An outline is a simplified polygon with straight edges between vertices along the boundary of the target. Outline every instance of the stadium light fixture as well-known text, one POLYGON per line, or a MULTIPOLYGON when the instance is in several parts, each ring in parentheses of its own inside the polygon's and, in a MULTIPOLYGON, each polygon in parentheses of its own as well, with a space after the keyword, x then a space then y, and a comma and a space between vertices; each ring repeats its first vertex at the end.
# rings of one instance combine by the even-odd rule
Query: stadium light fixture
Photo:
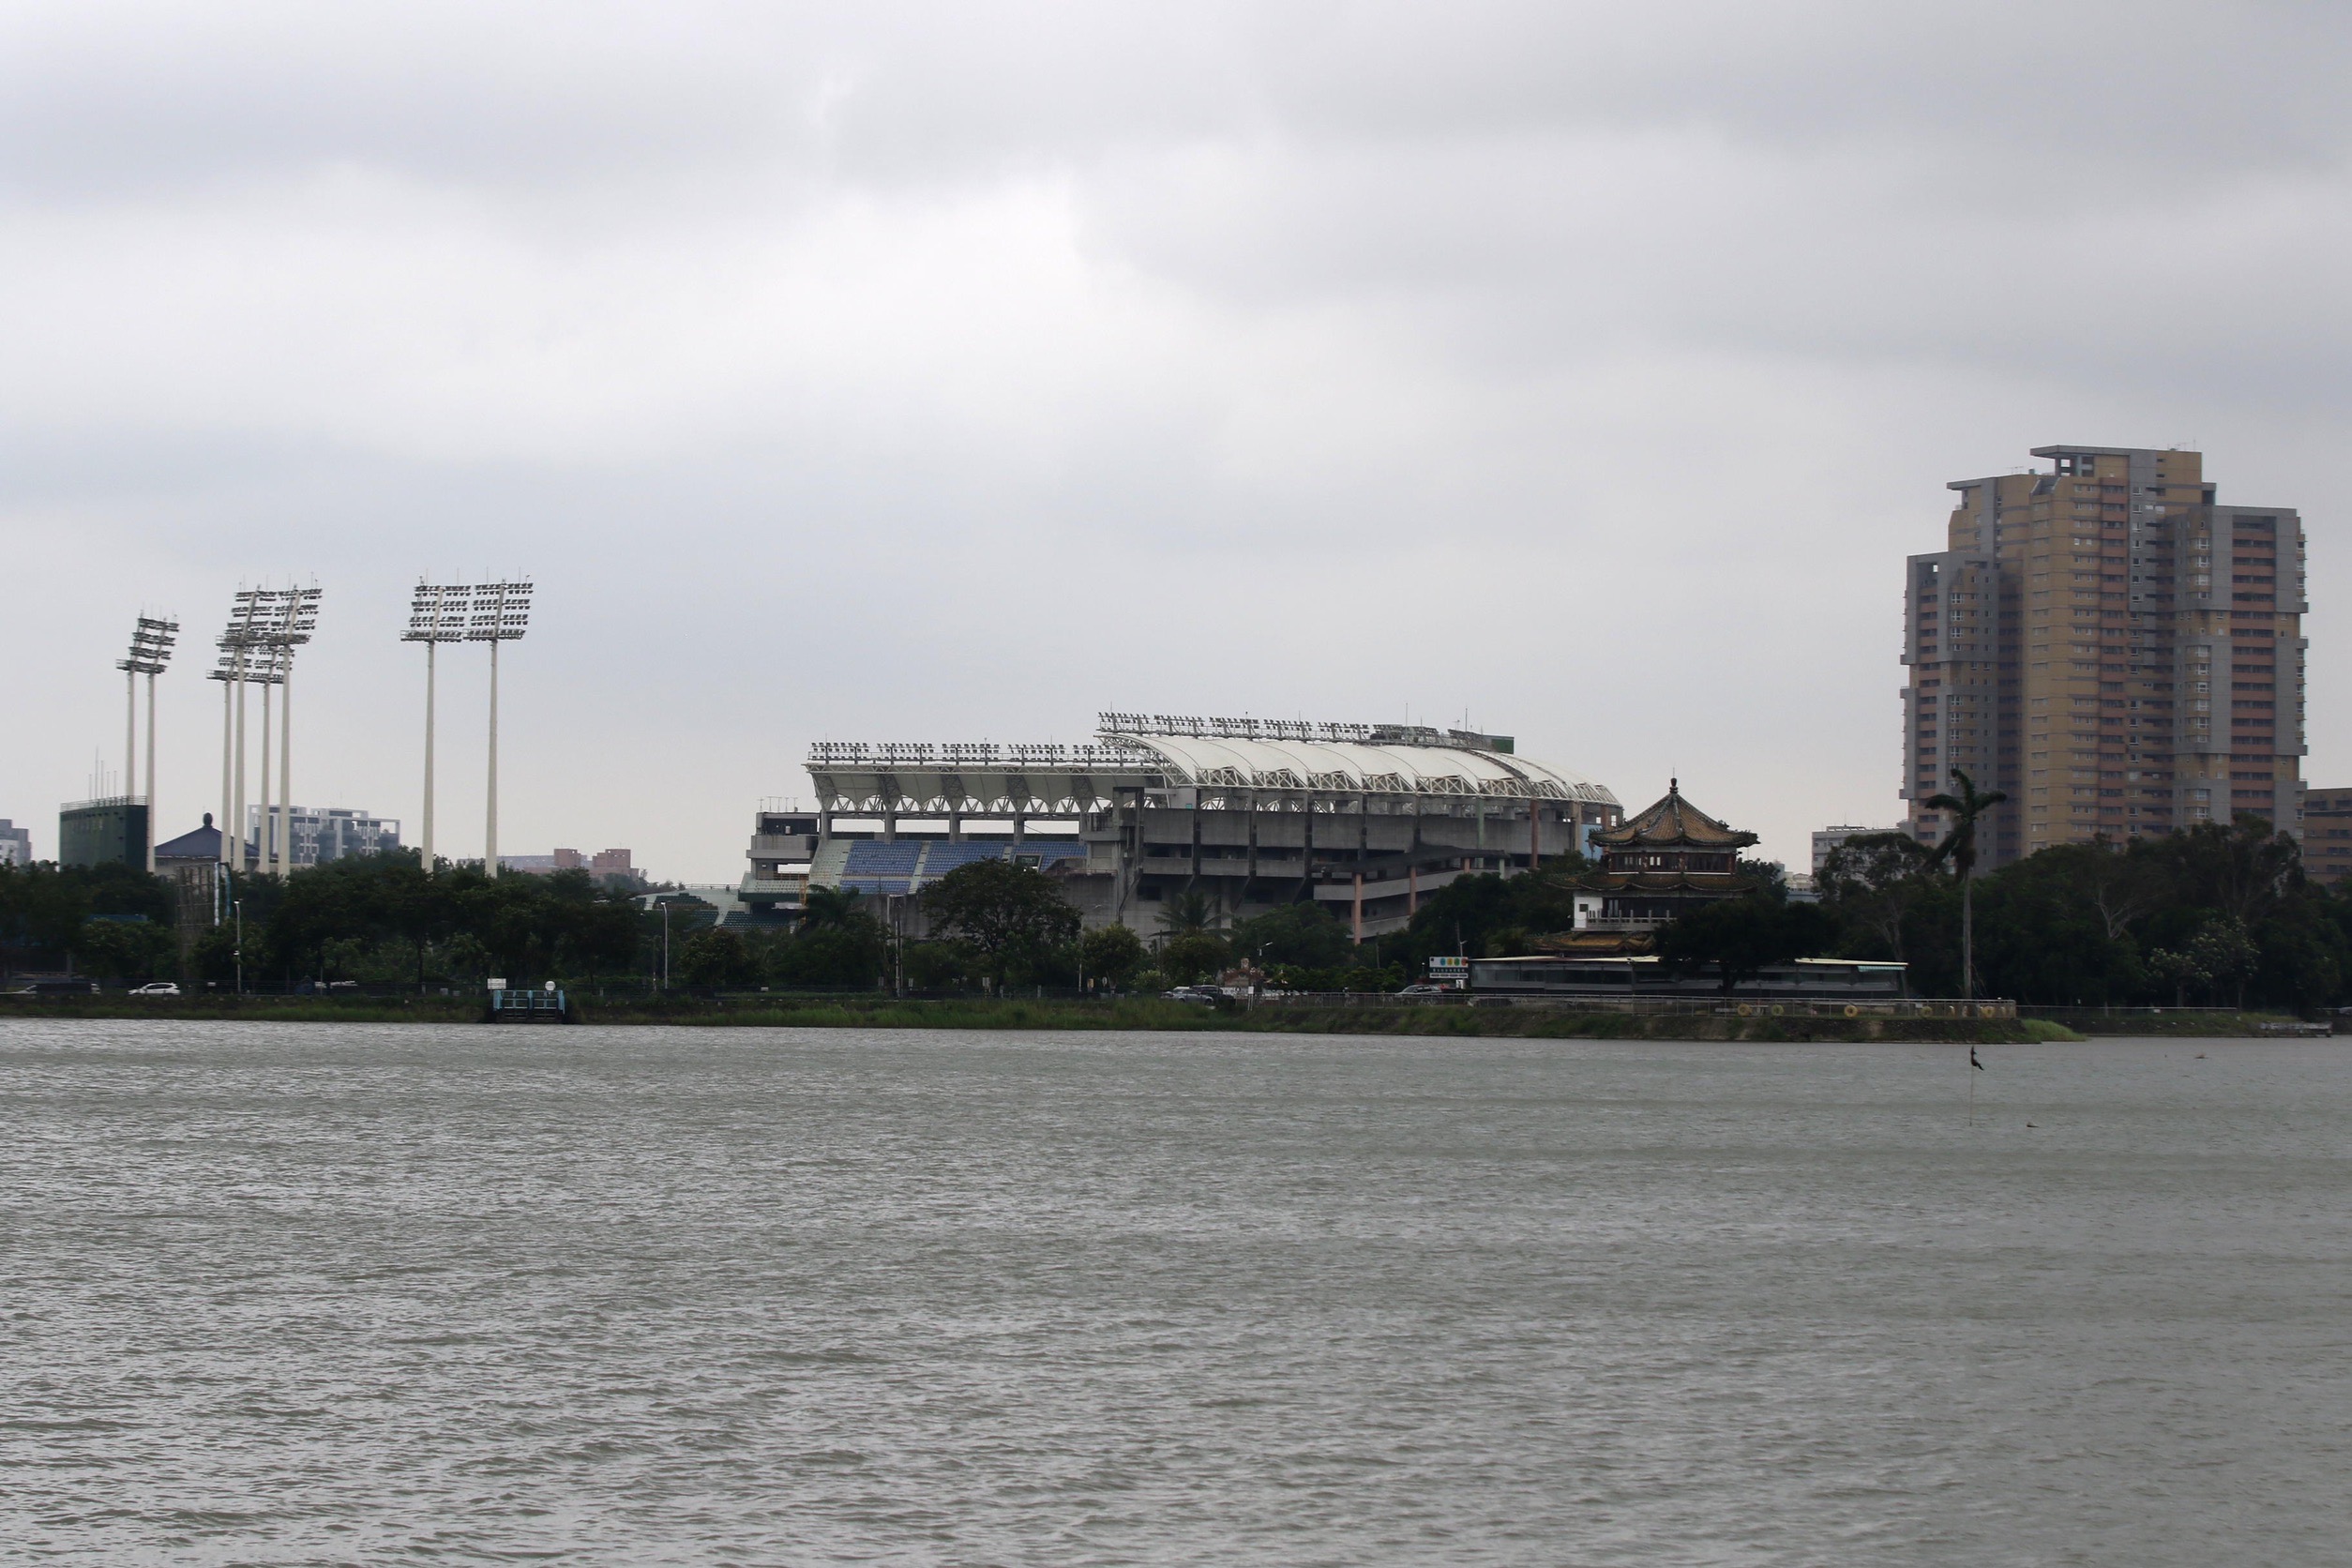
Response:
POLYGON ((435 867, 434 826, 434 746, 436 656, 440 643, 466 641, 472 591, 471 584, 428 584, 420 579, 414 592, 408 627, 400 639, 427 646, 428 660, 421 855, 425 871, 430 875, 435 867))
POLYGON ((222 683, 224 703, 221 824, 221 861, 239 871, 246 869, 244 852, 245 762, 246 759, 245 687, 252 679, 267 611, 263 590, 240 589, 234 596, 228 623, 217 644, 221 656, 208 677, 222 683))
POLYGON ((498 786, 497 755, 499 644, 522 638, 526 630, 535 583, 528 580, 474 584, 466 640, 490 642, 490 665, 485 874, 490 876, 501 874, 497 845, 498 786))
POLYGON ((168 665, 180 627, 175 619, 142 615, 137 619, 127 656, 116 665, 127 673, 128 700, 124 786, 128 794, 134 767, 133 746, 136 734, 137 680, 142 673, 147 677, 147 724, 144 789, 147 821, 145 866, 151 875, 156 869, 155 851, 157 825, 155 798, 156 697, 155 679, 168 665))
MULTIPOLYGON (((274 613, 265 644, 270 652, 279 704, 279 797, 274 834, 276 871, 281 878, 289 876, 293 867, 291 833, 291 677, 295 648, 309 641, 315 630, 322 591, 313 585, 278 590, 272 602, 274 613)), ((265 832, 263 842, 265 861, 274 837, 265 832)), ((265 785, 263 806, 265 820, 270 813, 265 785)), ((266 781, 266 724, 264 720, 264 776, 266 781)), ((264 698, 266 704, 269 685, 264 685, 264 698)))

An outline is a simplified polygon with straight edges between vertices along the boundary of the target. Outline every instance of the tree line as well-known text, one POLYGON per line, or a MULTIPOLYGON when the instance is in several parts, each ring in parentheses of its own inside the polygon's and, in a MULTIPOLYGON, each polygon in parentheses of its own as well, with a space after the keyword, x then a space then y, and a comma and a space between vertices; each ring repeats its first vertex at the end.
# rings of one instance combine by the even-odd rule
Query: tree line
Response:
MULTIPOLYGON (((2053 848, 1964 882, 1952 865, 1901 833, 1859 837, 1832 852, 1818 880, 1818 903, 1792 900, 1777 866, 1749 865, 1750 891, 1668 927, 1658 945, 1670 965, 1712 965, 1726 980, 1801 955, 1905 961, 1914 995, 1962 995, 1963 903, 1974 901, 1975 993, 2047 1005, 2211 1003, 2313 1008, 2352 1003, 2352 897, 2306 878, 2295 839, 2244 818, 2143 840, 2053 848)), ((1430 956, 1505 957, 1542 950, 1544 938, 1574 928, 1574 899, 1590 867, 1572 856, 1528 876, 1464 876, 1424 898, 1407 929, 1355 944, 1344 921, 1310 901, 1232 921, 1198 892, 1165 900, 1149 931, 1116 926, 1089 931, 1050 876, 998 860, 963 866, 918 896, 928 935, 912 941, 856 893, 812 888, 804 917, 786 928, 716 928, 707 904, 673 910, 667 933, 670 979, 694 988, 1154 989, 1250 969, 1288 990, 1392 989, 1421 975, 1430 956)), ((171 886, 128 866, 0 867, 0 939, 18 969, 68 964, 103 978, 234 983, 241 944, 245 982, 272 988, 309 981, 474 985, 493 974, 522 982, 650 981, 663 973, 664 917, 576 872, 489 878, 471 866, 426 873, 412 850, 235 881, 239 920, 203 929, 184 957, 177 947, 171 886)))

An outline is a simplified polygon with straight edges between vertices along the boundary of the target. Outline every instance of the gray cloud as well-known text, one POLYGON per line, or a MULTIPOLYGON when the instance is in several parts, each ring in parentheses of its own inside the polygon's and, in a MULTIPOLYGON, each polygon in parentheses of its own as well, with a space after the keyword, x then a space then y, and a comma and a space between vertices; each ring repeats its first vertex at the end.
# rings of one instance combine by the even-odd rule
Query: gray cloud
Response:
MULTIPOLYGON (((2342 504, 2346 18, 2312 6, 1547 6, 50 8, 0 18, 1 542, 19 587, 0 653, 30 671, 0 775, 0 813, 42 822, 114 736, 113 645, 143 598, 210 624, 240 575, 315 571, 330 592, 296 776, 306 792, 415 816, 416 672, 393 633, 414 575, 535 569, 546 585, 537 629, 510 666, 509 843, 631 843, 660 871, 731 876, 751 799, 799 789, 798 749, 815 735, 1077 735, 1098 705, 1475 718, 1641 798, 1671 770, 1791 855, 1810 824, 1894 815, 1897 558, 1941 540, 1945 478, 2015 466, 2043 440, 2199 441, 2229 494, 2303 505, 2314 520, 2315 771, 2343 766, 2323 693, 2341 667, 2324 619, 2345 578, 2325 521, 2342 504)), ((214 718, 191 670, 172 677, 166 796, 202 809, 214 718)))

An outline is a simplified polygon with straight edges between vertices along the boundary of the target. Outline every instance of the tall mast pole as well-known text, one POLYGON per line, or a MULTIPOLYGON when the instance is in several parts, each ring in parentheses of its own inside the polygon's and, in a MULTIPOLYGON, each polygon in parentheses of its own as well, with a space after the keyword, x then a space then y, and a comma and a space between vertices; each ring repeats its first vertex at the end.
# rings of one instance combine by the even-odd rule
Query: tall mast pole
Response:
POLYGON ((422 822, 422 863, 425 870, 430 876, 435 866, 434 831, 434 717, 437 641, 428 641, 428 675, 425 717, 424 784, 422 822))
POLYGON ((147 725, 144 780, 148 826, 146 857, 146 870, 152 876, 156 871, 156 847, 158 831, 156 796, 156 672, 151 670, 147 672, 147 725))
POLYGON ((176 620, 143 614, 138 618, 126 657, 116 666, 127 673, 126 748, 123 779, 123 795, 144 801, 145 840, 142 860, 148 873, 154 873, 158 819, 155 808, 156 677, 166 668, 179 627, 176 620), (137 682, 140 674, 147 676, 148 716, 144 793, 133 795, 137 763, 136 734, 137 682))
POLYGON ((490 641, 488 771, 485 875, 494 877, 500 874, 497 844, 498 773, 497 769, 498 666, 499 639, 494 635, 490 641))
POLYGON ((223 743, 221 756, 221 776, 219 861, 224 866, 231 863, 229 826, 232 801, 232 718, 233 698, 230 681, 223 679, 221 685, 223 699, 223 743))
POLYGON ((270 832, 272 701, 276 656, 273 653, 268 663, 262 668, 260 678, 261 729, 255 833, 256 872, 265 873, 271 869, 272 847, 270 832))
POLYGON ((235 715, 234 814, 228 829, 236 836, 236 845, 232 857, 233 868, 240 874, 247 870, 245 829, 247 742, 245 718, 247 684, 249 676, 245 651, 241 647, 237 656, 235 715))
POLYGON ((438 643, 443 641, 463 641, 469 636, 466 613, 474 591, 469 584, 429 584, 420 580, 415 587, 410 622, 401 641, 424 642, 427 649, 427 673, 421 855, 422 867, 430 876, 436 867, 435 747, 438 643))
POLYGON ((294 659, 293 650, 289 647, 283 655, 279 698, 280 716, 279 799, 278 818, 279 874, 282 877, 290 876, 293 867, 291 837, 291 677, 294 659))

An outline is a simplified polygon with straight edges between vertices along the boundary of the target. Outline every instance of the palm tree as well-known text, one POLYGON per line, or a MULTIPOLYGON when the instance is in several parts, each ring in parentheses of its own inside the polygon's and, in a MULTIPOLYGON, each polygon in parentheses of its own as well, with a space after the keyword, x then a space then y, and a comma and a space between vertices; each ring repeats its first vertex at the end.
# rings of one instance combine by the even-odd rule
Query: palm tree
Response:
POLYGON ((1158 923, 1163 935, 1171 937, 1214 929, 1218 923, 1216 907, 1205 891, 1198 888, 1187 888, 1164 902, 1158 923))
POLYGON ((806 892, 803 923, 807 928, 839 928, 848 927, 857 912, 862 896, 858 891, 811 885, 806 892))
POLYGON ((1923 808, 1954 813, 1955 823, 1929 858, 1930 867, 1949 860, 1962 882, 1963 895, 1963 1000, 1973 1000, 1972 879, 1977 860, 1976 834, 1979 816, 2009 799, 2003 792, 1980 792, 1966 772, 1954 766, 1951 774, 1959 786, 1959 794, 1938 793, 1922 802, 1923 808))

